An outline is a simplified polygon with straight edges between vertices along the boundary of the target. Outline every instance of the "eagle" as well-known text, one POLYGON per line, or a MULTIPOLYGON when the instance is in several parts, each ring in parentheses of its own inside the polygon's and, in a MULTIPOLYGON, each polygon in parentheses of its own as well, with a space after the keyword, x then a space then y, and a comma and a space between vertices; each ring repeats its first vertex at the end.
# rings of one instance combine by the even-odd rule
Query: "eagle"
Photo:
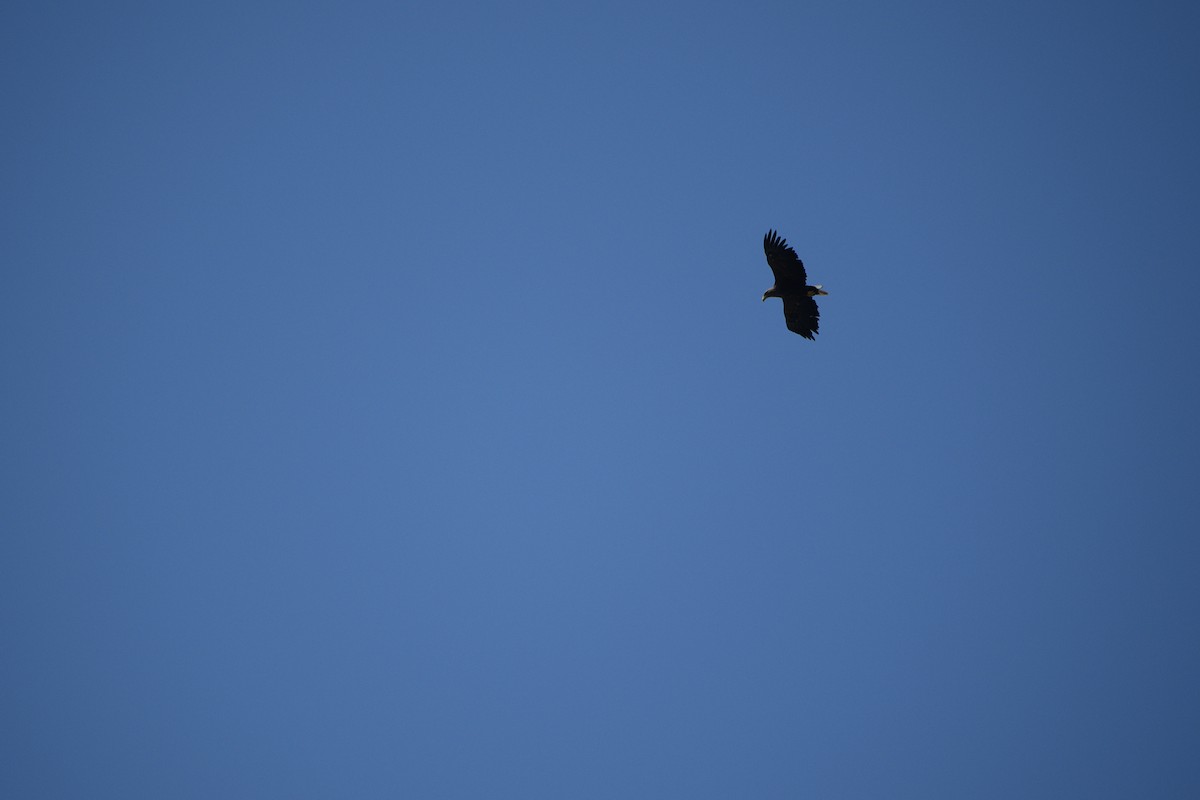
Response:
POLYGON ((763 302, 769 297, 778 297, 782 298, 787 329, 812 341, 818 332, 819 312, 814 296, 829 294, 819 285, 807 285, 807 277, 804 265, 793 248, 773 229, 764 236, 764 249, 767 261, 775 277, 775 284, 762 295, 763 302))

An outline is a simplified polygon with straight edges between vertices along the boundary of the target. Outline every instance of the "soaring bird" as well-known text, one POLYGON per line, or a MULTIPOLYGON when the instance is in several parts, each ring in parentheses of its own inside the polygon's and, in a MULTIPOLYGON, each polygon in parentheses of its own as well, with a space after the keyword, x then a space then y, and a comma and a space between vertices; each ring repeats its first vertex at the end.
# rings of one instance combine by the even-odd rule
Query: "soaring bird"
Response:
POLYGON ((769 297, 778 297, 782 298, 787 329, 813 341, 818 331, 819 311, 814 296, 829 294, 819 285, 808 285, 805 267, 793 248, 772 229, 764 237, 764 249, 768 263, 775 277, 775 284, 762 295, 763 302, 769 297))

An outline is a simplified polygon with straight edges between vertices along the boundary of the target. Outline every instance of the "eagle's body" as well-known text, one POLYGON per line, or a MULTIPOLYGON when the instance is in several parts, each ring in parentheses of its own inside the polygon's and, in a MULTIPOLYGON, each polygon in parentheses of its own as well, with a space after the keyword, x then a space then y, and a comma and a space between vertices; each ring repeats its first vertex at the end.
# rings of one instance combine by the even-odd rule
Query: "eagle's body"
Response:
POLYGON ((763 301, 769 297, 780 297, 783 301, 786 324, 788 329, 812 341, 818 332, 819 312, 814 296, 827 294, 820 285, 807 285, 807 275, 803 264, 793 248, 772 229, 764 236, 764 249, 768 263, 775 277, 775 284, 763 294, 763 301))

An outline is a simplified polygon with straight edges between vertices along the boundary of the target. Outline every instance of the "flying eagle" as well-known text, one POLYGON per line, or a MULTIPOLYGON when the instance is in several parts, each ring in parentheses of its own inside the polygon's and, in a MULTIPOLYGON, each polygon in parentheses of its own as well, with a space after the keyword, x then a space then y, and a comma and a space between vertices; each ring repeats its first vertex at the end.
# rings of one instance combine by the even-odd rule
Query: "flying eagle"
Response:
POLYGON ((818 331, 819 311, 814 296, 829 294, 819 285, 807 285, 807 276, 803 263, 794 250, 773 229, 764 236, 764 249, 768 263, 775 277, 775 284, 762 295, 763 302, 769 297, 780 297, 783 301, 787 329, 813 341, 818 331))

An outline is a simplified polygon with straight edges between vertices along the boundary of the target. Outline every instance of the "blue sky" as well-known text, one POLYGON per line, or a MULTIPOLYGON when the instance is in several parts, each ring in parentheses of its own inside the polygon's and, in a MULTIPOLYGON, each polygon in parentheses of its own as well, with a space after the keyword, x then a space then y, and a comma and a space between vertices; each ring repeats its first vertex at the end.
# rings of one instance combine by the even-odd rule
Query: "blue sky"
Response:
POLYGON ((8 3, 0 16, 2 482, 0 510, 0 794, 13 797, 819 798, 1186 798, 1200 793, 1200 690, 1197 335, 1200 83, 1196 11, 1184 3, 111 3, 8 3), (816 343, 788 333, 760 247, 766 229, 780 229, 828 291, 816 343))

